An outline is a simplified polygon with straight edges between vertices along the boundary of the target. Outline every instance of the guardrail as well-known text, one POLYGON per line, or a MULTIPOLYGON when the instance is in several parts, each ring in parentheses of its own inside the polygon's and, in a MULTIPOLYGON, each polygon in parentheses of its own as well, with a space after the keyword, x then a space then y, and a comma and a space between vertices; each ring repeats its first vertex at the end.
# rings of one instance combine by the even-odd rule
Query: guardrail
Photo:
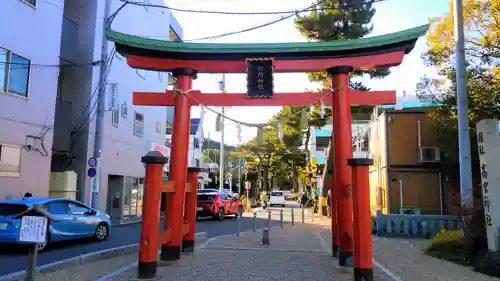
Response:
POLYGON ((380 211, 377 211, 376 218, 376 234, 379 236, 392 236, 415 237, 430 238, 437 234, 441 229, 452 230, 460 230, 462 227, 461 218, 457 216, 439 215, 425 215, 403 214, 384 214, 380 211))

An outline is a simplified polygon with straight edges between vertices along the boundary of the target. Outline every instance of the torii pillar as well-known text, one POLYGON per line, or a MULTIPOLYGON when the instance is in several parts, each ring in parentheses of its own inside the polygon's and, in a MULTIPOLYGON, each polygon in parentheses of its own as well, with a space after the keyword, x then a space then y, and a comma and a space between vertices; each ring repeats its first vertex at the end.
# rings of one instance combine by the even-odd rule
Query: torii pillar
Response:
POLYGON ((352 141, 350 99, 349 101, 350 82, 350 75, 355 68, 348 66, 338 66, 327 69, 327 73, 331 77, 332 95, 332 142, 334 151, 333 174, 333 180, 331 184, 332 206, 336 213, 337 224, 334 226, 334 212, 332 212, 332 253, 335 254, 338 250, 339 265, 344 266, 352 266, 353 242, 353 216, 351 190, 351 179, 350 168, 346 163, 347 159, 352 158, 352 141))

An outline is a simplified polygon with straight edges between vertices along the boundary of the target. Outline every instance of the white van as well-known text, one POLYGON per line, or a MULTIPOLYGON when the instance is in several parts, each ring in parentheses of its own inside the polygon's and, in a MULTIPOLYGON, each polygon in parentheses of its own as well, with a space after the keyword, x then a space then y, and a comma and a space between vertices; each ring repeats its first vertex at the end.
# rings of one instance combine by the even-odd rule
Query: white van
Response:
POLYGON ((285 194, 281 191, 272 191, 270 194, 269 204, 271 207, 277 205, 284 207, 286 207, 286 205, 285 194))

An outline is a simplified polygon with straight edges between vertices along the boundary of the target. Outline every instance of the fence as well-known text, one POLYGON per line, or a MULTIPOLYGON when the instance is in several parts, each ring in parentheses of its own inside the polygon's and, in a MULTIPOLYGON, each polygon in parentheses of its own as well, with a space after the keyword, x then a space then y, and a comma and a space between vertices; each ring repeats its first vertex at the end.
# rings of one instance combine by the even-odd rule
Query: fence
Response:
POLYGON ((384 214, 380 211, 377 211, 375 223, 375 231, 378 236, 392 236, 415 237, 430 238, 437 234, 440 230, 444 228, 447 230, 458 230, 462 228, 461 220, 459 216, 439 215, 426 215, 404 214, 384 214))

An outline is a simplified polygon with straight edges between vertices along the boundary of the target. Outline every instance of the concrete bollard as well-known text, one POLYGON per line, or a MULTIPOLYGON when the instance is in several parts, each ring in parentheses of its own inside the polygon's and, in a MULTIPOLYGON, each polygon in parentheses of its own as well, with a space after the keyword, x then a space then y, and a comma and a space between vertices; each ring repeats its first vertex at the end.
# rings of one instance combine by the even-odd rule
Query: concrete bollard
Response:
POLYGON ((302 217, 301 220, 302 220, 302 224, 305 224, 305 211, 303 207, 301 210, 301 213, 302 217))
POLYGON ((271 216, 272 214, 270 209, 268 212, 268 229, 271 229, 271 216))
POLYGON ((253 214, 253 232, 256 232, 257 230, 257 214, 255 211, 253 214))
POLYGON ((291 212, 291 224, 293 227, 294 223, 294 210, 292 207, 291 212))
POLYGON ((280 209, 280 227, 283 228, 284 226, 284 216, 283 209, 280 209))
POLYGON ((261 244, 264 245, 269 245, 270 243, 270 230, 271 229, 265 228, 262 229, 262 233, 261 244))

